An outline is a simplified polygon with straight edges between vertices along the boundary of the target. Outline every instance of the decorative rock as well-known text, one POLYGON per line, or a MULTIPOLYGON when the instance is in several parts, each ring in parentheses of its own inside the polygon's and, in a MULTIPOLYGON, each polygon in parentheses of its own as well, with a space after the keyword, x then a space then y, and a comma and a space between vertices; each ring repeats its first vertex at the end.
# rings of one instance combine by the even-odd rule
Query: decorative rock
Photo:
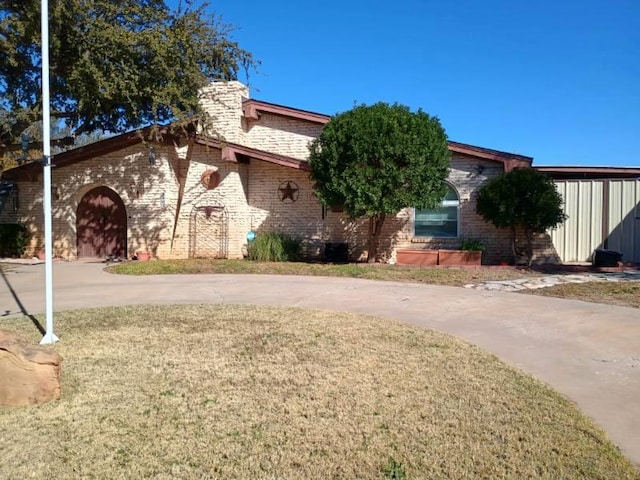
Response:
POLYGON ((604 282, 619 282, 630 281, 632 282, 640 280, 640 273, 636 271, 623 271, 625 272, 586 274, 550 275, 541 277, 499 281, 489 281, 477 284, 467 284, 463 286, 466 288, 471 288, 479 290, 488 290, 492 291, 497 290, 511 292, 523 290, 527 289, 531 290, 569 283, 604 282))
POLYGON ((61 357, 55 352, 49 348, 35 344, 20 336, 4 330, 0 330, 0 404, 8 406, 23 406, 44 403, 60 397, 60 385, 61 357))

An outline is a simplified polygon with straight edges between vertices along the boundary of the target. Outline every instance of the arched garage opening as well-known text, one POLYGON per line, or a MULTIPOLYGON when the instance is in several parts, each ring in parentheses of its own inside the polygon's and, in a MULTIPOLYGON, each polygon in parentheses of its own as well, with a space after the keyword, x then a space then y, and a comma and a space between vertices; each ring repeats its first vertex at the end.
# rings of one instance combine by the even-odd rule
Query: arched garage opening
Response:
POLYGON ((111 256, 118 257, 126 257, 127 227, 127 218, 125 206, 119 195, 108 187, 100 186, 91 190, 84 195, 78 204, 76 219, 77 245, 77 258, 91 258, 111 256))

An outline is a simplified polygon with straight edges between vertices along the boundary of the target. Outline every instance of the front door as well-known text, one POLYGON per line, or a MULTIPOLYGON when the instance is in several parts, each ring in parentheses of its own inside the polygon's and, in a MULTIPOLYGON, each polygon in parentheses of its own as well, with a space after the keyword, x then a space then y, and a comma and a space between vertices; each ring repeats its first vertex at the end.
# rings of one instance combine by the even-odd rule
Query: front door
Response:
POLYGON ((111 256, 118 257, 126 257, 127 225, 126 210, 124 204, 116 192, 107 187, 102 186, 91 190, 83 196, 78 206, 76 219, 77 235, 77 258, 91 258, 111 256))

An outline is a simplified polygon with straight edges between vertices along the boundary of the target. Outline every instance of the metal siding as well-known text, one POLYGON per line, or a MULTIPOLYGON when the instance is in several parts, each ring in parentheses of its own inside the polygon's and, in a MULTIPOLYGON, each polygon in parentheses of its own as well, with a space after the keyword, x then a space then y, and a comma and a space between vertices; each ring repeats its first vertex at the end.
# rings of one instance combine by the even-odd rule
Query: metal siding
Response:
POLYGON ((579 221, 577 214, 578 193, 577 182, 567 182, 567 197, 565 203, 565 212, 568 216, 564 238, 564 257, 572 259, 568 261, 576 261, 577 257, 576 246, 579 221))
POLYGON ((590 261, 594 250, 602 247, 604 242, 603 233, 604 209, 604 181, 599 181, 591 183, 593 188, 591 199, 591 230, 589 234, 590 241, 588 255, 584 258, 590 261))
POLYGON ((633 257, 632 261, 640 263, 640 179, 635 181, 634 189, 636 201, 634 212, 634 223, 633 227, 634 237, 634 242, 633 257))
POLYGON ((609 197, 610 199, 608 213, 608 225, 609 227, 607 232, 608 242, 607 247, 609 250, 620 251, 621 247, 621 237, 620 226, 622 218, 621 211, 621 203, 622 195, 620 182, 612 181, 611 180, 609 190, 610 194, 609 197))
POLYGON ((558 229, 551 231, 551 238, 557 253, 562 262, 583 262, 591 260, 592 251, 602 245, 602 222, 603 180, 565 180, 556 182, 556 186, 563 197, 563 208, 568 217, 566 221, 558 229))
POLYGON ((562 262, 583 262, 591 260, 591 255, 595 249, 604 247, 603 226, 605 219, 608 221, 607 244, 608 249, 621 252, 625 261, 640 262, 640 179, 609 179, 608 210, 604 211, 605 180, 557 180, 556 185, 563 198, 564 211, 570 217, 559 228, 550 232, 551 238, 557 253, 562 262))
POLYGON ((640 181, 636 180, 611 180, 611 190, 609 214, 609 238, 608 249, 615 250, 621 252, 625 261, 640 261, 640 256, 638 250, 640 241, 637 230, 638 205, 640 200, 639 189, 640 181))
MULTIPOLYGON (((557 228, 550 231, 549 233, 556 252, 562 261, 564 261, 562 253, 564 252, 564 233, 566 226, 566 220, 565 223, 557 228)), ((565 208, 567 195, 566 194, 566 182, 561 182, 556 182, 556 187, 563 199, 563 211, 565 208)))

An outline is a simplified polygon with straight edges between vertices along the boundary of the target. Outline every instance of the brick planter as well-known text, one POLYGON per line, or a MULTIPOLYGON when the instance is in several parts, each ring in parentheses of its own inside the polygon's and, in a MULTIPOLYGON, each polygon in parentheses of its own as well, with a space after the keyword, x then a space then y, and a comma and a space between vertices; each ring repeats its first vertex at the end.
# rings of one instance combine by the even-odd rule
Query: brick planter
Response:
POLYGON ((396 256, 396 264, 399 265, 436 266, 438 262, 438 250, 421 249, 423 250, 398 250, 396 256))
POLYGON ((445 266, 481 266, 482 251, 447 250, 440 249, 438 252, 438 264, 445 266))
POLYGON ((396 265, 431 266, 441 265, 444 266, 480 266, 482 258, 482 251, 449 250, 445 249, 436 250, 434 249, 423 249, 419 250, 398 250, 396 254, 396 265))
POLYGON ((149 252, 145 251, 138 251, 136 254, 138 260, 141 261, 148 261, 151 259, 151 255, 149 252))

